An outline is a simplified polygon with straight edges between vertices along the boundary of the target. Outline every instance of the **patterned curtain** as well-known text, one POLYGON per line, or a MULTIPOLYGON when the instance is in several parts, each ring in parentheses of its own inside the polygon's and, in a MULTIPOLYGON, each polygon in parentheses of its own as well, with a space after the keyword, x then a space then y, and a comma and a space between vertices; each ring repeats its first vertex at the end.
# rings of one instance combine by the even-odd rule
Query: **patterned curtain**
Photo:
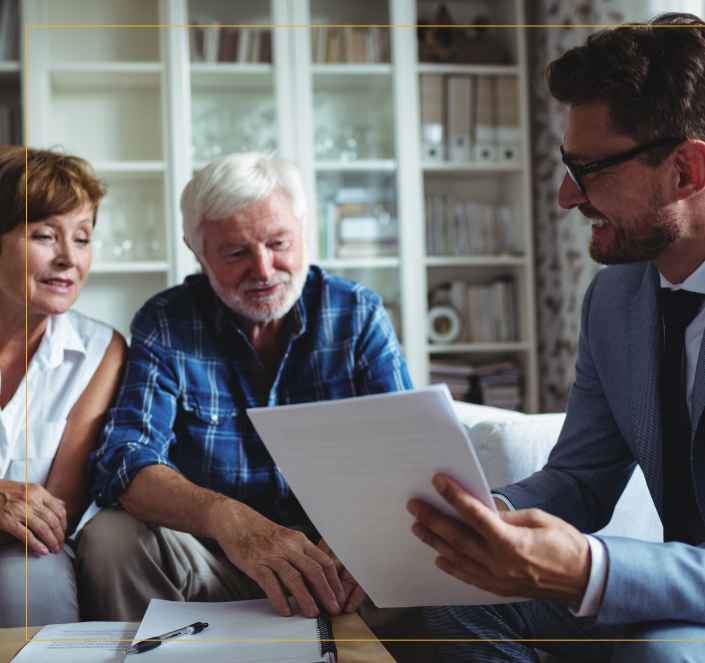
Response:
POLYGON ((541 410, 546 411, 564 411, 569 390, 574 378, 574 365, 579 331, 581 304, 586 289, 599 266, 590 259, 588 251, 590 232, 589 224, 578 211, 566 212, 557 205, 557 193, 565 171, 560 160, 558 147, 561 143, 565 124, 565 110, 551 98, 544 80, 544 70, 547 64, 570 48, 583 43, 592 29, 570 27, 580 24, 613 24, 627 21, 639 21, 672 8, 667 6, 668 0, 546 0, 536 0, 528 4, 534 11, 528 18, 530 23, 557 25, 566 27, 529 30, 529 43, 532 99, 533 178, 539 353, 541 384, 541 410))

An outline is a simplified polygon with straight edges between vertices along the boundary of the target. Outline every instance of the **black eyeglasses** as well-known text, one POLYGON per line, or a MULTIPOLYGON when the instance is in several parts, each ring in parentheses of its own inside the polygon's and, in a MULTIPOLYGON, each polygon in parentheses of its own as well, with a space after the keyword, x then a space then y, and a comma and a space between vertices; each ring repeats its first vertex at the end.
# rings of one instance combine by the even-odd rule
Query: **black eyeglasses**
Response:
POLYGON ((586 189, 582 179, 585 175, 599 171, 622 163, 632 159, 645 152, 660 147, 665 147, 669 146, 672 149, 677 145, 685 140, 685 138, 664 138, 642 145, 638 146, 627 151, 602 159, 593 161, 586 164, 578 164, 572 161, 566 154, 562 145, 560 147, 562 160, 566 167, 569 175, 583 194, 586 195, 586 189))

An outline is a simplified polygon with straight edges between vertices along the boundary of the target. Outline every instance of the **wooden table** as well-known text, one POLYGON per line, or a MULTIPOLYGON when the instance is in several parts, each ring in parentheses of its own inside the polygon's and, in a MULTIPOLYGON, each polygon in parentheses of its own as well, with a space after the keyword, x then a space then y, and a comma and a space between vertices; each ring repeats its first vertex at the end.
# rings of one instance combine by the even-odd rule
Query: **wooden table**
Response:
MULTIPOLYGON (((356 614, 339 616, 333 619, 333 628, 336 639, 345 640, 360 640, 356 642, 337 642, 339 663, 394 663, 394 660, 383 646, 379 643, 360 617, 356 614)), ((0 663, 8 663, 22 647, 25 643, 25 628, 0 629, 0 663)), ((30 637, 37 633, 40 627, 30 627, 29 632, 30 637)))

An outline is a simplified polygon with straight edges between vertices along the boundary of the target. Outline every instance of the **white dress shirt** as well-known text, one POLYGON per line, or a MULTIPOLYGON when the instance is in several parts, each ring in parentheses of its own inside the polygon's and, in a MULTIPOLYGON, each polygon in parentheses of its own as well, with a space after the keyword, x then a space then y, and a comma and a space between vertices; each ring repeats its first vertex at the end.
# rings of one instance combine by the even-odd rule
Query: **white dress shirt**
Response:
MULTIPOLYGON (((591 566, 588 584, 580 605, 576 611, 572 611, 577 617, 585 617, 597 615, 600 607, 608 572, 608 561, 605 547, 599 539, 593 536, 585 535, 590 547, 591 555, 591 566)), ((692 417, 692 394, 698 358, 705 330, 705 307, 702 307, 685 331, 686 379, 687 407, 692 417)), ((705 261, 686 279, 681 284, 672 284, 664 276, 660 274, 660 287, 687 291, 705 294, 705 261)), ((512 505, 504 496, 495 494, 494 496, 513 509, 512 505)))
POLYGON ((0 479, 25 482, 25 466, 29 482, 44 484, 59 446, 70 411, 86 387, 103 358, 112 336, 112 328, 74 311, 50 317, 39 346, 29 364, 27 372, 11 399, 0 412, 0 479), (29 437, 27 437, 25 412, 28 413, 29 437), (27 392, 29 397, 28 408, 26 398, 27 392))

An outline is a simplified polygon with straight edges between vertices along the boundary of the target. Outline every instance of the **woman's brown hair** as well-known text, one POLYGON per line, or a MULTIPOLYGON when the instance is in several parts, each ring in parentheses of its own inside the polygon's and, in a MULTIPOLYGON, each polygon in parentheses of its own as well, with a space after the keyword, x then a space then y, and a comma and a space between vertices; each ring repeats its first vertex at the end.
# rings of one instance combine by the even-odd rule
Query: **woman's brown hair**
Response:
POLYGON ((95 223, 98 206, 106 191, 105 186, 97 178, 90 164, 82 158, 48 150, 35 149, 18 146, 0 146, 0 232, 0 236, 25 222, 25 191, 26 189, 27 219, 30 223, 53 216, 71 212, 87 202, 94 207, 93 223, 95 223), (29 174, 25 178, 26 168, 29 174))

